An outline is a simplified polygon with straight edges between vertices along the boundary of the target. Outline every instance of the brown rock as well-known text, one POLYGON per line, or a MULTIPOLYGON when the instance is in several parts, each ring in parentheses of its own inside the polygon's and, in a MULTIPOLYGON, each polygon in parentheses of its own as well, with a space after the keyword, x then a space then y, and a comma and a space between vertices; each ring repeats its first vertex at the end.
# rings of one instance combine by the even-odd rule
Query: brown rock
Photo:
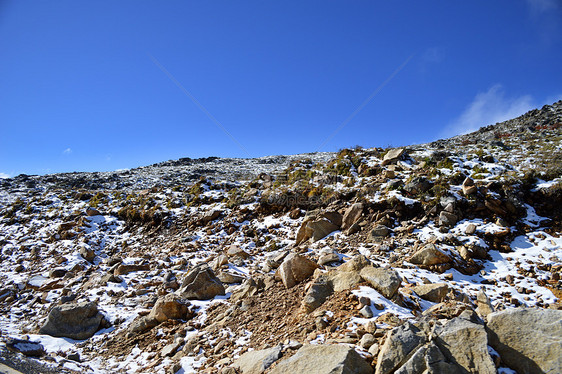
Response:
POLYGON ((411 257, 410 256, 409 262, 415 264, 427 266, 439 264, 448 263, 453 260, 446 254, 440 250, 433 244, 428 244, 418 251, 411 257))
POLYGON ((362 214, 364 207, 362 203, 356 203, 348 207, 343 216, 341 228, 343 230, 347 230, 355 223, 359 220, 362 214))
POLYGON ((315 262, 303 256, 291 252, 285 259, 278 269, 277 268, 276 276, 280 278, 286 288, 290 288, 306 279, 312 275, 318 266, 315 262))

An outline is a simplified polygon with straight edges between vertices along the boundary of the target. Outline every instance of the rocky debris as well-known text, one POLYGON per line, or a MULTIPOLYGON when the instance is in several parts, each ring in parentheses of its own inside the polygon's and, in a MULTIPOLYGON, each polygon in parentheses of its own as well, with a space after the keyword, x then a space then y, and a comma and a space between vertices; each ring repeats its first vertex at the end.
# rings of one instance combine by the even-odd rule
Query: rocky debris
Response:
POLYGON ((218 295, 225 295, 225 289, 222 283, 210 268, 205 264, 195 266, 183 279, 180 289, 176 292, 185 299, 208 300, 213 298, 218 295))
POLYGON ((422 248, 415 253, 409 258, 409 262, 415 264, 427 266, 452 262, 452 259, 446 254, 439 249, 433 244, 427 244, 422 248))
POLYGON ((66 337, 77 340, 87 339, 94 335, 102 326, 103 316, 99 311, 97 305, 92 302, 84 302, 80 303, 69 303, 54 307, 49 313, 46 322, 39 330, 39 334, 45 334, 57 337, 66 337))
POLYGON ((40 357, 46 354, 44 346, 40 342, 21 339, 11 338, 5 342, 7 348, 12 351, 21 353, 26 356, 31 357, 40 357))
POLYGON ((374 371, 369 364, 352 348, 342 345, 303 345, 292 357, 282 360, 275 365, 271 371, 270 374, 295 373, 324 374, 369 374, 374 371))
POLYGON ((412 178, 409 182, 404 185, 403 189, 411 195, 416 195, 424 193, 428 191, 434 184, 424 176, 419 176, 412 178))
POLYGON ((248 351, 235 360, 233 366, 241 371, 242 374, 262 374, 275 362, 281 358, 282 354, 282 344, 271 348, 260 350, 248 351))
POLYGON ((291 252, 285 259, 281 265, 277 270, 276 275, 282 281, 286 288, 290 288, 310 277, 318 266, 315 262, 303 256, 291 252))
POLYGON ((410 288, 414 292, 423 299, 434 302, 438 303, 444 301, 445 297, 450 289, 446 283, 435 283, 433 284, 423 284, 414 286, 410 288))
POLYGON ((549 373, 560 372, 562 368, 562 310, 521 308, 517 308, 493 313, 487 315, 490 344, 500 355, 503 362, 520 373, 549 373))

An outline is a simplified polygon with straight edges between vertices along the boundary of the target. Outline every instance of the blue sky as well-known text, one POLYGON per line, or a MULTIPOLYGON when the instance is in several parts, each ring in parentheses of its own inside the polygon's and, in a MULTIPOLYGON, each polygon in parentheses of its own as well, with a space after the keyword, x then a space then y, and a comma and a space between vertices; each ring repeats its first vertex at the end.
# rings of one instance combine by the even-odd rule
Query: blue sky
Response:
POLYGON ((106 171, 134 167, 182 157, 251 157, 319 151, 332 151, 357 145, 385 147, 432 141, 522 114, 527 110, 562 99, 562 3, 556 0, 458 1, 217 1, 5 1, 0 1, 0 176, 79 171, 106 171))

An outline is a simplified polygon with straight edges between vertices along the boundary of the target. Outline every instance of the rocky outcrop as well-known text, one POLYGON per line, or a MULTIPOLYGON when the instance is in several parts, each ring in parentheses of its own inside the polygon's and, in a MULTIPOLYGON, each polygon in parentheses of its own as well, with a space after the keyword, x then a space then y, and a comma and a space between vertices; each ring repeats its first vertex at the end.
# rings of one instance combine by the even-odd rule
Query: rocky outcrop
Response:
POLYGON ((82 303, 70 303, 61 305, 53 308, 50 312, 44 325, 39 329, 39 333, 59 337, 67 337, 73 339, 80 340, 87 339, 94 335, 101 327, 103 316, 99 311, 96 304, 92 302, 84 302, 82 303))
POLYGON ((374 371, 371 367, 354 349, 344 345, 304 345, 291 357, 280 362, 271 370, 271 374, 299 373, 316 374, 369 374, 374 371))
POLYGON ((562 372, 562 310, 542 309, 518 308, 492 313, 487 316, 488 322, 487 326, 491 346, 497 350, 505 364, 514 369, 519 373, 549 373, 562 372))

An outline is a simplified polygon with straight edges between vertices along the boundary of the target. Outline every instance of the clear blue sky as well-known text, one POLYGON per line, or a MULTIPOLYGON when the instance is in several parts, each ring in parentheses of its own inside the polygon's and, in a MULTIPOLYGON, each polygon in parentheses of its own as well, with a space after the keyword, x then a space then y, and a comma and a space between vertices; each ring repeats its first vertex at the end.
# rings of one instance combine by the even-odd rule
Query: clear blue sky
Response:
POLYGON ((557 0, 460 1, 217 1, 0 1, 0 176, 78 171, 105 171, 140 166, 170 159, 212 156, 241 157, 337 150, 345 147, 403 145, 430 141, 499 121, 562 98, 562 3, 557 0))

